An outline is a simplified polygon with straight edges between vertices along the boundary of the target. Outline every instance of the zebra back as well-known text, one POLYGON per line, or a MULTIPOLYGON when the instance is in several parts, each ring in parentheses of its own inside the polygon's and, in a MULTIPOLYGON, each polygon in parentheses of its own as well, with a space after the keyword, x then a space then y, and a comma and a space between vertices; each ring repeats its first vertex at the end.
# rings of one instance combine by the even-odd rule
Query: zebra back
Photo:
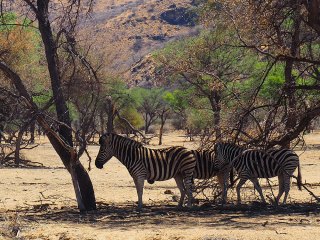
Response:
POLYGON ((203 151, 196 150, 192 150, 193 153, 196 159, 196 165, 193 177, 197 179, 208 179, 216 175, 219 170, 219 169, 215 163, 215 155, 214 150, 201 150, 203 151))
POLYGON ((292 150, 288 149, 271 149, 267 151, 258 150, 254 149, 252 150, 243 148, 236 145, 226 143, 222 144, 220 143, 218 150, 224 160, 229 162, 236 169, 238 173, 243 171, 247 169, 256 177, 267 178, 273 177, 278 175, 279 171, 285 171, 289 173, 287 174, 292 174, 299 164, 299 158, 292 150))
POLYGON ((128 169, 131 175, 139 175, 144 176, 149 182, 166 180, 171 178, 181 171, 183 175, 188 175, 192 176, 196 163, 195 157, 191 151, 183 147, 171 147, 163 149, 152 149, 145 147, 140 143, 131 139, 114 134, 112 133, 111 144, 115 157, 119 159, 128 169))

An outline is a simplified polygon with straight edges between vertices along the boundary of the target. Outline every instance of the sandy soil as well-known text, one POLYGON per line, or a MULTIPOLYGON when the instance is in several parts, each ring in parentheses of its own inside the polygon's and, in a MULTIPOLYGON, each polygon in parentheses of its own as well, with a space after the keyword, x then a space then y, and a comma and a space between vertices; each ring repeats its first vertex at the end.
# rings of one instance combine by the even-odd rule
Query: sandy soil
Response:
MULTIPOLYGON (((234 196, 230 197, 228 205, 224 206, 206 204, 201 196, 196 197, 201 200, 199 205, 191 209, 176 210, 176 200, 179 193, 173 180, 158 182, 152 185, 146 184, 143 198, 146 205, 143 212, 139 213, 135 211, 137 196, 133 182, 125 167, 116 159, 111 159, 102 170, 96 169, 92 163, 93 168, 89 173, 94 185, 98 206, 98 211, 83 215, 78 213, 70 177, 56 154, 46 139, 40 138, 42 143, 39 147, 24 153, 27 159, 44 164, 40 168, 0 168, 0 239, 10 239, 18 234, 18 239, 154 239, 294 239, 318 239, 320 232, 320 208, 306 191, 299 191, 293 183, 288 205, 276 208, 270 205, 264 206, 257 203, 258 198, 249 183, 243 190, 243 198, 246 203, 240 206, 234 206, 234 196), (165 194, 165 190, 170 190, 169 194, 165 194)), ((303 180, 310 184, 310 188, 315 194, 320 195, 320 152, 317 147, 320 142, 320 134, 316 133, 305 137, 309 147, 306 151, 296 151, 300 154, 303 180)), ((165 135, 164 142, 168 145, 183 145, 190 148, 196 148, 196 143, 189 143, 184 135, 175 134, 165 135)), ((98 150, 98 146, 90 146, 89 151, 94 160, 98 150)), ((270 190, 265 184, 265 180, 261 180, 265 195, 271 195, 270 190)), ((89 166, 85 156, 82 160, 84 165, 89 166)), ((275 185, 274 192, 279 191, 275 185)), ((278 184, 275 179, 273 183, 278 184)))

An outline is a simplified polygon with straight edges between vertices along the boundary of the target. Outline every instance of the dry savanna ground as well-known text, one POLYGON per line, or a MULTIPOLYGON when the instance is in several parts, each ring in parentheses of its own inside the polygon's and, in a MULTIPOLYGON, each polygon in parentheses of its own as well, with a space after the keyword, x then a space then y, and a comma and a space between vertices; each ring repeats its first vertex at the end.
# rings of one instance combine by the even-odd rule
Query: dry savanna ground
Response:
MULTIPOLYGON (((45 138, 41 137, 38 141, 42 144, 37 148, 24 152, 25 158, 38 163, 38 167, 0 168, 0 239, 69 239, 294 239, 318 239, 320 232, 320 207, 306 191, 299 191, 293 183, 288 205, 276 207, 271 205, 263 206, 258 203, 257 195, 248 183, 243 190, 243 199, 245 203, 240 206, 234 205, 234 195, 229 200, 229 204, 224 206, 206 203, 202 195, 196 197, 201 200, 198 205, 191 209, 178 210, 176 200, 179 193, 173 180, 158 182, 152 185, 146 184, 144 195, 145 209, 140 213, 135 210, 137 197, 134 184, 125 167, 116 159, 111 159, 101 171, 94 167, 89 173, 93 182, 99 210, 91 213, 83 214, 78 213, 70 177, 55 152, 45 138)), ((320 152, 319 148, 320 136, 319 132, 305 136, 309 147, 304 151, 297 151, 301 160, 303 179, 315 194, 320 195, 320 152)), ((168 145, 181 145, 191 148, 197 148, 196 143, 188 142, 187 138, 181 134, 171 133, 165 136, 164 142, 168 145)), ((89 152, 94 159, 97 154, 98 146, 89 146, 89 152)), ((261 180, 264 189, 264 194, 271 196, 270 188, 261 180)), ((87 158, 83 157, 84 166, 88 166, 87 158)), ((272 188, 277 192, 277 185, 272 188)), ((276 185, 277 181, 271 181, 276 185)))

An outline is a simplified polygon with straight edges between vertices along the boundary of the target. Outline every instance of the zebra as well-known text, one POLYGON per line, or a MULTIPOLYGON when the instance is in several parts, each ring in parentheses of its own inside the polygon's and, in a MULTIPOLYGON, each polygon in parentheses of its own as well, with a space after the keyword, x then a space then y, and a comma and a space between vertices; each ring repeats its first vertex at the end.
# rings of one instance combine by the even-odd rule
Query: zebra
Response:
MULTIPOLYGON (((228 164, 236 169, 236 171, 240 180, 236 188, 237 192, 237 202, 241 204, 240 191, 241 187, 249 179, 257 190, 263 203, 267 203, 266 202, 257 178, 268 178, 278 176, 279 186, 279 192, 276 198, 276 204, 278 204, 280 199, 284 192, 285 192, 283 204, 286 204, 286 202, 290 188, 290 181, 296 168, 298 167, 297 184, 300 191, 302 186, 301 177, 301 172, 299 158, 291 149, 270 149, 266 151, 256 150, 246 150, 246 149, 230 143, 217 143, 215 146, 215 150, 217 161, 217 167, 228 164)), ((227 189, 224 189, 224 199, 226 200, 227 189)))
MULTIPOLYGON (((215 154, 214 150, 191 150, 195 157, 196 161, 196 165, 193 174, 193 179, 209 179, 216 176, 223 193, 226 186, 228 177, 229 177, 229 172, 230 168, 225 168, 229 165, 223 166, 220 167, 222 168, 218 168, 218 166, 215 161, 215 154)), ((147 180, 149 184, 153 184, 155 182, 153 181, 147 180)), ((166 151, 170 149, 170 147, 165 149, 161 149, 161 151, 166 151)), ((230 176, 231 179, 233 177, 231 176, 230 176)))
MULTIPOLYGON (((229 174, 230 172, 230 168, 228 164, 223 165, 218 163, 215 157, 215 151, 213 150, 192 150, 196 159, 196 166, 193 175, 194 179, 209 179, 217 175, 217 179, 222 191, 223 194, 227 188, 229 174)), ((225 202, 225 198, 223 196, 222 203, 224 203, 225 202)), ((230 175, 230 179, 232 179, 233 175, 230 175)))
POLYGON ((178 207, 182 207, 186 192, 188 197, 188 206, 191 206, 192 198, 192 177, 196 162, 195 158, 192 152, 183 147, 171 147, 167 149, 152 149, 145 147, 139 142, 133 140, 113 133, 108 133, 101 136, 99 140, 100 148, 97 156, 95 162, 96 167, 100 169, 103 168, 103 165, 114 156, 124 165, 125 165, 134 181, 138 196, 138 210, 141 210, 143 205, 142 200, 143 189, 145 179, 151 182, 158 181, 162 181, 174 178, 180 191, 181 195, 178 207))

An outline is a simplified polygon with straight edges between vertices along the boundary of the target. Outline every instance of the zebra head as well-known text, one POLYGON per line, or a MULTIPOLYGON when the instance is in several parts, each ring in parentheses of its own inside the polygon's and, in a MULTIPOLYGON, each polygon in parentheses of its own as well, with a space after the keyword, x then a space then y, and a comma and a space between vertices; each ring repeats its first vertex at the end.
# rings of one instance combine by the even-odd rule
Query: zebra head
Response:
POLYGON ((215 157, 214 155, 215 163, 215 168, 220 169, 221 169, 226 165, 228 164, 228 160, 225 155, 224 153, 226 145, 227 144, 221 143, 223 142, 219 142, 215 144, 214 149, 215 157))
POLYGON ((105 134, 101 136, 99 140, 100 147, 99 152, 96 158, 95 163, 96 167, 100 169, 102 169, 104 164, 109 160, 112 158, 113 154, 111 143, 112 135, 110 134, 105 134))

